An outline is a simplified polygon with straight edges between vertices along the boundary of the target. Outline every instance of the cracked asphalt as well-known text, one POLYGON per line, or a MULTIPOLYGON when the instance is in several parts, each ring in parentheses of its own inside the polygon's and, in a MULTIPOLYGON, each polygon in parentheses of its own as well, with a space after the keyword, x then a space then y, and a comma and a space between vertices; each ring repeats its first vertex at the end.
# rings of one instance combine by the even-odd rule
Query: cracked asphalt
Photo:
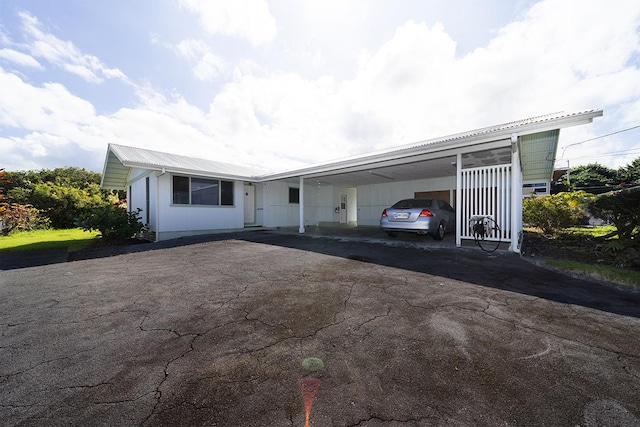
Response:
POLYGON ((296 381, 309 374, 321 380, 310 415, 310 426, 581 426, 640 426, 640 293, 560 275, 505 252, 488 254, 472 248, 446 248, 434 244, 388 244, 382 241, 292 235, 266 231, 219 235, 172 244, 142 244, 131 252, 107 257, 8 269, 0 273, 0 418, 4 426, 304 426, 305 412, 296 381), (321 357, 325 369, 310 374, 300 365, 306 357, 321 357))

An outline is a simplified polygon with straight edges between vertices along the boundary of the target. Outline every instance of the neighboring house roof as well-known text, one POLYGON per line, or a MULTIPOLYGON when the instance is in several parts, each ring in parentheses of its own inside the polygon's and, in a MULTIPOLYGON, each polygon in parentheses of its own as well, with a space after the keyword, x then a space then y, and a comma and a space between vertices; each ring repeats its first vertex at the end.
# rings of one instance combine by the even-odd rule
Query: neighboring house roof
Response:
MULTIPOLYGON (((425 176, 425 170, 440 171, 440 177, 446 170, 450 175, 451 153, 476 145, 501 141, 502 151, 496 150, 490 154, 498 158, 504 157, 504 147, 508 146, 512 133, 519 136, 523 181, 551 179, 559 135, 559 129, 592 122, 593 118, 602 116, 602 110, 590 110, 577 113, 557 113, 530 118, 443 137, 428 140, 328 162, 288 171, 268 174, 241 166, 111 144, 108 149, 102 184, 104 188, 124 189, 130 167, 137 167, 198 175, 223 177, 259 181, 266 181, 301 177, 312 178, 332 176, 333 181, 324 180, 331 184, 355 185, 390 179, 389 168, 398 168, 392 174, 407 180, 425 176)), ((486 164, 487 159, 477 159, 479 165, 486 164)))

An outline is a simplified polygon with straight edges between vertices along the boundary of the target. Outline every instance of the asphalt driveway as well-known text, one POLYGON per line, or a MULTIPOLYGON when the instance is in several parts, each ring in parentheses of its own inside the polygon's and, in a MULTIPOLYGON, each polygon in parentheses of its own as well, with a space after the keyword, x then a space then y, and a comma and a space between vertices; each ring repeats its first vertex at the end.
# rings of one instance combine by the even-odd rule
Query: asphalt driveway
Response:
POLYGON ((640 294, 559 275, 504 252, 488 254, 476 249, 420 246, 265 232, 251 232, 163 244, 150 244, 121 255, 0 271, 0 420, 7 426, 304 426, 305 408, 298 384, 300 379, 316 378, 319 384, 310 413, 310 426, 640 426, 640 294), (311 356, 322 360, 324 367, 315 371, 302 363, 311 356))

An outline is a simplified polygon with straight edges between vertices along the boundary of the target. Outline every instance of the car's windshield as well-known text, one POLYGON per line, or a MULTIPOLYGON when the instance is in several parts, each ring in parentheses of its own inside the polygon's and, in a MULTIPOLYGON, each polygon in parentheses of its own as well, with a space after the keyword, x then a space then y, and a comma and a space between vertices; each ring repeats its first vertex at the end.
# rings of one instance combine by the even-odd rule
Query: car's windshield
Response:
POLYGON ((432 199, 405 199, 407 200, 402 200, 393 205, 392 208, 426 208, 432 206, 432 199))

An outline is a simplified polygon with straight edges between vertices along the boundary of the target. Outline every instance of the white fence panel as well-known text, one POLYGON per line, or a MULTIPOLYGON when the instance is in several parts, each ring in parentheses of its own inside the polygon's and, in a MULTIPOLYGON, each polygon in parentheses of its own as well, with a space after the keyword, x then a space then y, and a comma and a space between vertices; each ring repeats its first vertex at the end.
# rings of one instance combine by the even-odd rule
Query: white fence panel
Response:
POLYGON ((494 219, 500 229, 500 234, 492 239, 505 241, 511 239, 511 164, 493 166, 462 169, 461 207, 462 211, 462 223, 461 238, 466 239, 474 239, 468 221, 475 216, 488 216, 494 219))

